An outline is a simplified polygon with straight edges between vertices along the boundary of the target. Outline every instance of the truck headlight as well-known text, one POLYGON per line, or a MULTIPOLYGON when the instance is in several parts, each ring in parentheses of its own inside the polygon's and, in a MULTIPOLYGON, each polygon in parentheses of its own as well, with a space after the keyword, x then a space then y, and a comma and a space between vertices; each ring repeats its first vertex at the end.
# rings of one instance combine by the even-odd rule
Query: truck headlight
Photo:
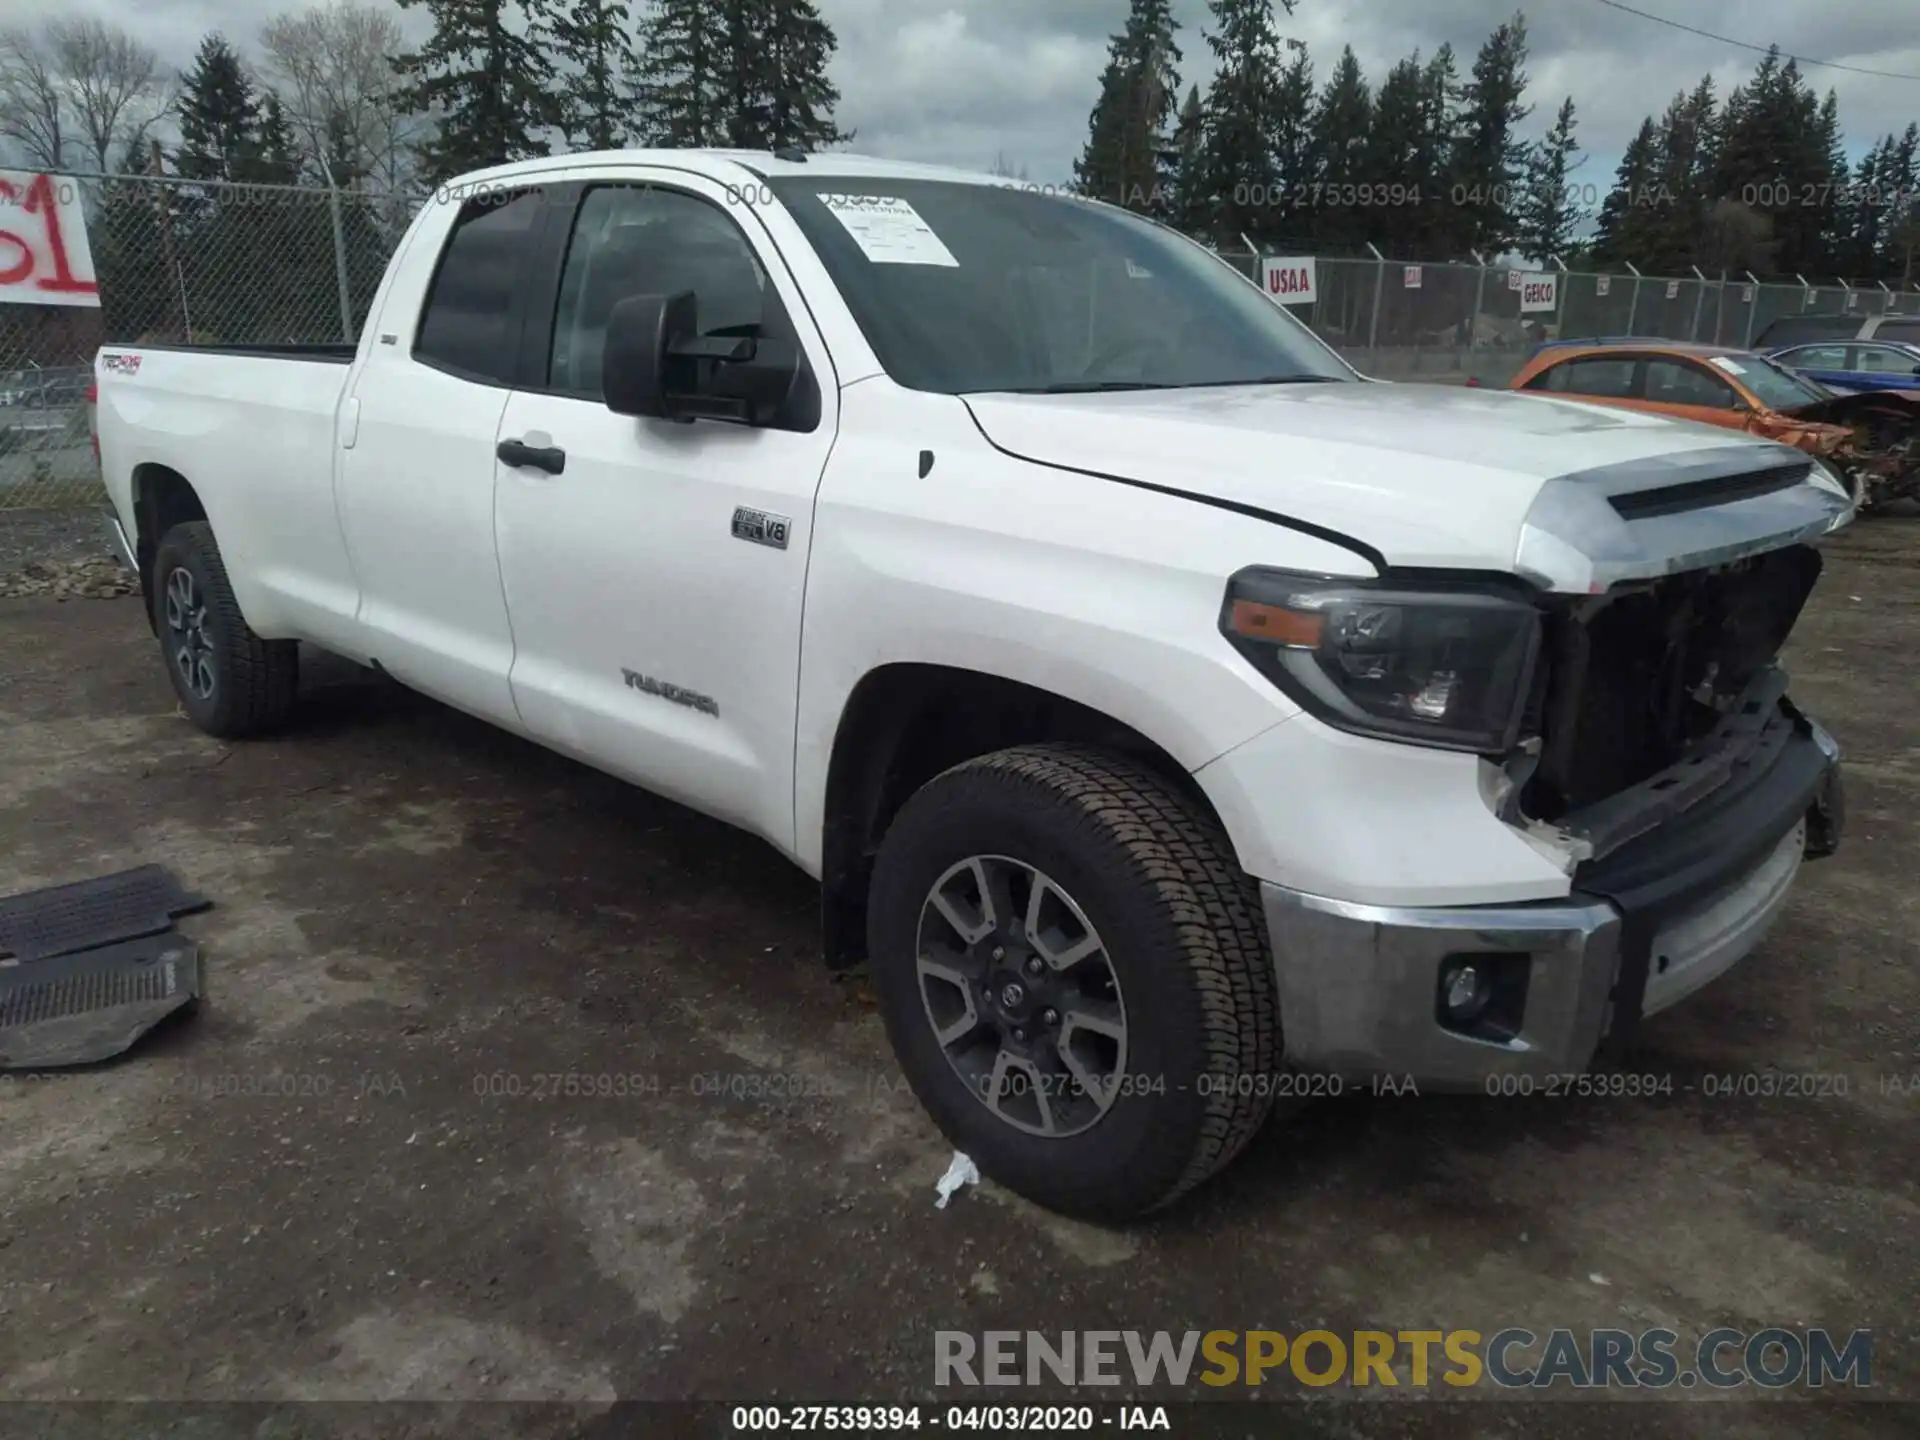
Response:
POLYGON ((1305 709, 1327 723, 1354 733, 1451 749, 1500 754, 1514 745, 1524 716, 1540 645, 1540 612, 1522 595, 1497 586, 1444 581, 1373 581, 1312 576, 1254 567, 1230 580, 1219 625, 1223 634, 1247 659, 1305 709))

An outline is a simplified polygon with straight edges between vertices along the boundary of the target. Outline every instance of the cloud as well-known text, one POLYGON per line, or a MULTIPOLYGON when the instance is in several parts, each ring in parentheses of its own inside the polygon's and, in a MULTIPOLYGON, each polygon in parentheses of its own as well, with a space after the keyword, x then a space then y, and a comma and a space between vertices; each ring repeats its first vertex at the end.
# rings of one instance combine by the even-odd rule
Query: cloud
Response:
MULTIPOLYGON (((1125 23, 1127 0, 817 0, 841 40, 834 73, 842 93, 841 122, 858 129, 857 149, 889 156, 982 167, 1001 157, 1028 168, 1036 180, 1064 180, 1084 141, 1109 36, 1125 23)), ((1759 55, 1628 15, 1590 0, 1538 0, 1527 13, 1533 40, 1530 130, 1544 129, 1563 96, 1573 94, 1580 114, 1580 137, 1590 157, 1581 180, 1605 184, 1640 119, 1711 72, 1722 93, 1748 76, 1759 55)), ((1920 32, 1912 0, 1850 0, 1844 5, 1808 5, 1805 0, 1744 0, 1738 7, 1692 0, 1637 0, 1637 7, 1760 44, 1778 41, 1789 52, 1920 76, 1920 32)), ((1372 82, 1415 47, 1429 55, 1443 42, 1452 42, 1464 74, 1485 35, 1515 8, 1514 0, 1301 0, 1292 16, 1280 16, 1282 32, 1309 41, 1321 75, 1329 71, 1343 44, 1351 44, 1372 82)), ((16 24, 58 14, 96 14, 136 31, 176 66, 185 66, 205 31, 220 27, 242 50, 251 50, 263 21, 280 7, 268 0, 178 0, 129 8, 118 0, 9 0, 16 24)), ((1920 82, 1886 80, 1809 67, 1815 87, 1837 89, 1850 142, 1856 150, 1920 117, 1920 82)), ((1209 18, 1203 0, 1176 0, 1185 83, 1206 81, 1213 61, 1202 34, 1209 18)), ((411 31, 425 27, 417 8, 402 16, 411 31)))

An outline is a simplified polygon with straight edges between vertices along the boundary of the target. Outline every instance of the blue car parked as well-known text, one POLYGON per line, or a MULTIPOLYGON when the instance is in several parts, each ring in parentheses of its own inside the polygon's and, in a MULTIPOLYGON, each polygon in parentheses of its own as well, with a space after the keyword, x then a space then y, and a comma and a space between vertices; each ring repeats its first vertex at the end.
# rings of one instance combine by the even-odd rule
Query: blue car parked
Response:
POLYGON ((1920 390, 1920 346, 1903 343, 1853 340, 1806 343, 1767 351, 1769 358, 1796 371, 1833 391, 1855 392, 1897 389, 1920 390))

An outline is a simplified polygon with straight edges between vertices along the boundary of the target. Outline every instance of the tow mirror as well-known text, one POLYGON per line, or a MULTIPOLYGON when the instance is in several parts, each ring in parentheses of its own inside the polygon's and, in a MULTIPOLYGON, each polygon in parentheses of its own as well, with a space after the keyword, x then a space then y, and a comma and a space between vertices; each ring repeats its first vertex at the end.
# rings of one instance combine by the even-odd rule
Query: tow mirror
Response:
POLYGON ((604 401, 614 413, 653 418, 670 418, 668 373, 672 348, 697 335, 697 301, 692 291, 670 296, 634 295, 617 302, 609 312, 602 363, 602 388, 604 401))
POLYGON ((620 414, 685 421, 711 417, 753 425, 810 430, 819 420, 819 397, 794 343, 755 334, 699 333, 697 296, 692 291, 669 296, 634 296, 616 303, 609 315, 602 370, 603 397, 610 409, 620 414))

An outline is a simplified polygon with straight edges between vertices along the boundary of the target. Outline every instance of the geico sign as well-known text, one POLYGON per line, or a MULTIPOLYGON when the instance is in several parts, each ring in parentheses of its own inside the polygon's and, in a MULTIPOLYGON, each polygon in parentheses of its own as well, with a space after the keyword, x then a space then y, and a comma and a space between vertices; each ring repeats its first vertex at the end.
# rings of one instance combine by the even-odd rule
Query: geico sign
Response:
POLYGON ((1530 312, 1553 311, 1557 306, 1557 277, 1545 275, 1524 277, 1521 288, 1521 309, 1523 313, 1530 312))
POLYGON ((1263 285, 1268 297, 1281 304, 1307 304, 1317 301, 1317 267, 1313 257, 1266 257, 1263 262, 1263 285))

